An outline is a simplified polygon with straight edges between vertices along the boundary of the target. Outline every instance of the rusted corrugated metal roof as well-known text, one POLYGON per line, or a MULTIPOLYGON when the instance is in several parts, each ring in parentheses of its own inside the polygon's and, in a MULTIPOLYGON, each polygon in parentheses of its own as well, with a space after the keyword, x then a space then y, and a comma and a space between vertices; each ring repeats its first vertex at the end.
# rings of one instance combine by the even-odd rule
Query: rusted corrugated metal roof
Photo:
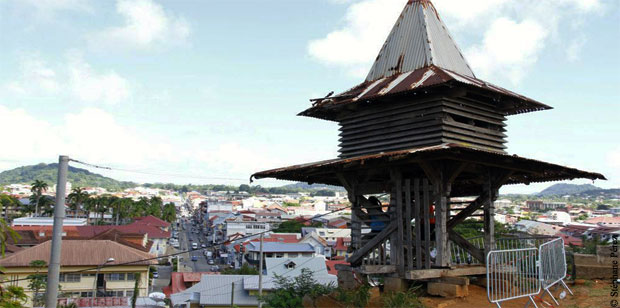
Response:
POLYGON ((466 76, 474 78, 475 76, 457 45, 452 38, 447 28, 440 18, 433 4, 427 0, 410 0, 406 5, 391 31, 377 57, 366 79, 367 83, 383 78, 415 70, 433 65, 453 71, 466 76))
POLYGON ((250 179, 270 178, 336 185, 340 185, 337 175, 338 172, 345 172, 351 170, 356 170, 362 167, 381 166, 384 171, 389 173, 387 165, 400 165, 404 163, 416 165, 416 160, 431 161, 435 159, 452 159, 457 160, 475 157, 476 164, 492 166, 509 170, 521 170, 510 177, 506 184, 513 184, 554 181, 580 178, 595 179, 606 179, 602 174, 586 171, 513 155, 473 148, 463 144, 450 143, 441 145, 388 152, 341 159, 334 159, 280 168, 259 172, 252 175, 250 179))
POLYGON ((365 82, 347 91, 332 97, 316 101, 312 107, 300 113, 299 115, 314 117, 330 120, 334 120, 334 115, 330 113, 337 107, 359 102, 366 102, 390 96, 420 91, 425 91, 441 85, 462 85, 488 91, 511 99, 509 106, 503 106, 504 112, 507 115, 550 109, 552 107, 511 91, 476 78, 460 74, 456 72, 435 66, 430 66, 413 71, 397 74, 370 82, 365 82))

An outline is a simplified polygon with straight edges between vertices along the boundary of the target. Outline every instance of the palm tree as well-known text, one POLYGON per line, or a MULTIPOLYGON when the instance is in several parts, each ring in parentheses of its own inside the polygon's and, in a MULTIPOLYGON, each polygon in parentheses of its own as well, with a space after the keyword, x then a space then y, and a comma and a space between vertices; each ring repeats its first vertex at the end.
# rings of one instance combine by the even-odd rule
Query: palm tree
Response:
POLYGON ((38 216, 38 211, 39 201, 43 193, 43 192, 47 191, 48 187, 48 184, 43 181, 39 180, 35 180, 31 185, 31 192, 36 196, 35 215, 36 216, 38 216))
POLYGON ((78 187, 72 189, 72 192, 68 195, 68 199, 70 206, 74 212, 74 216, 77 217, 77 214, 84 204, 89 197, 89 194, 82 189, 84 188, 78 187))
POLYGON ((175 203, 170 202, 170 203, 165 204, 162 211, 162 219, 170 223, 174 222, 176 219, 176 208, 174 204, 175 203))
POLYGON ((84 208, 87 212, 87 221, 90 223, 91 212, 96 212, 98 201, 98 197, 91 197, 93 198, 89 198, 84 201, 84 208))
POLYGON ((39 209, 45 217, 46 216, 52 216, 54 211, 52 206, 55 206, 55 199, 49 196, 42 196, 39 201, 39 209))

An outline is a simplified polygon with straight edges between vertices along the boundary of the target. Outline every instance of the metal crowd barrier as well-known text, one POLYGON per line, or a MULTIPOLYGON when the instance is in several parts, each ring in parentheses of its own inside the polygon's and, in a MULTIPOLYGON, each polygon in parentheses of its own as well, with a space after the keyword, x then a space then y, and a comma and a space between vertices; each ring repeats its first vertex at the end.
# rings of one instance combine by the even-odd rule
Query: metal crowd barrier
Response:
MULTIPOLYGON (((552 294, 549 289, 555 285, 561 284, 572 296, 573 294, 564 281, 566 274, 566 258, 563 238, 556 238, 552 240, 541 238, 527 239, 532 240, 538 247, 495 250, 489 252, 486 259, 487 281, 487 293, 489 301, 501 308, 500 302, 525 297, 530 298, 525 307, 531 303, 538 308, 533 297, 542 291, 544 293, 539 297, 540 301, 545 294, 549 294, 557 306, 559 303, 552 294)), ((509 247, 513 244, 509 244, 503 247, 509 247)))
MULTIPOLYGON (((526 237, 516 237, 496 238, 493 250, 519 249, 524 248, 538 248, 541 244, 554 239, 557 237, 545 236, 530 236, 526 237)), ((452 241, 449 241, 449 249, 451 253, 451 261, 452 265, 474 265, 481 264, 481 262, 473 257, 470 253, 452 241)), ((467 239, 475 248, 484 249, 484 238, 480 236, 467 239)))
POLYGON ((533 296, 541 292, 541 282, 538 276, 539 272, 537 267, 538 249, 534 248, 523 248, 521 249, 499 250, 489 252, 486 259, 487 281, 487 295, 490 302, 496 304, 498 308, 501 308, 500 302, 519 298, 529 297, 530 301, 536 306, 533 296))
POLYGON ((565 284, 564 279, 566 276, 566 258, 564 242, 562 238, 559 238, 543 244, 539 247, 540 277, 542 287, 545 293, 549 294, 554 302, 559 306, 559 303, 549 290, 553 286, 559 283, 573 296, 572 290, 565 284))

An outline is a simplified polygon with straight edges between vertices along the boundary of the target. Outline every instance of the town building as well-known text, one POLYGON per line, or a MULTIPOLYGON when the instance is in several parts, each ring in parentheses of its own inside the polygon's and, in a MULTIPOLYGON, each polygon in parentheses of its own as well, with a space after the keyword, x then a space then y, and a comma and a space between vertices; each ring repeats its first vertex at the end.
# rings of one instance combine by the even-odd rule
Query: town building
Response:
MULTIPOLYGON (((116 242, 107 240, 64 240, 62 246, 60 262, 60 283, 62 291, 66 298, 93 297, 93 288, 96 288, 98 297, 132 297, 134 290, 135 279, 140 279, 139 296, 147 296, 149 288, 149 266, 156 263, 152 255, 116 242)), ((0 260, 0 265, 4 277, 3 286, 13 285, 23 287, 28 297, 28 305, 32 305, 33 291, 28 287, 29 281, 28 276, 38 272, 47 273, 47 266, 40 269, 31 266, 31 261, 42 260, 49 264, 51 241, 47 241, 41 244, 17 252, 0 260)))

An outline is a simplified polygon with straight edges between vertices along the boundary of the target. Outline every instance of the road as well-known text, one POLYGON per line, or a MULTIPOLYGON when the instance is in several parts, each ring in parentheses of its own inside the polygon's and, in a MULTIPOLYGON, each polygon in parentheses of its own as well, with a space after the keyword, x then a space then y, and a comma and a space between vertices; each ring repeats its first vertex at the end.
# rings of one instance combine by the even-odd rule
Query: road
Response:
MULTIPOLYGON (((205 255, 204 257, 203 249, 197 249, 199 250, 194 250, 188 253, 183 254, 183 261, 180 263, 193 272, 205 272, 210 271, 211 265, 208 264, 205 255), (196 256, 197 261, 191 261, 191 256, 196 256)), ((203 233, 197 234, 191 232, 191 224, 187 223, 185 224, 186 230, 182 230, 179 234, 180 234, 179 239, 180 249, 185 250, 191 249, 191 246, 194 241, 200 245, 200 239, 202 236, 203 242, 206 242, 206 237, 203 233)), ((221 265, 218 266, 222 267, 221 265)))
POLYGON ((157 271, 159 276, 158 278, 154 278, 152 284, 152 292, 162 292, 162 288, 165 286, 169 285, 170 279, 171 278, 172 266, 169 266, 157 265, 157 271))

